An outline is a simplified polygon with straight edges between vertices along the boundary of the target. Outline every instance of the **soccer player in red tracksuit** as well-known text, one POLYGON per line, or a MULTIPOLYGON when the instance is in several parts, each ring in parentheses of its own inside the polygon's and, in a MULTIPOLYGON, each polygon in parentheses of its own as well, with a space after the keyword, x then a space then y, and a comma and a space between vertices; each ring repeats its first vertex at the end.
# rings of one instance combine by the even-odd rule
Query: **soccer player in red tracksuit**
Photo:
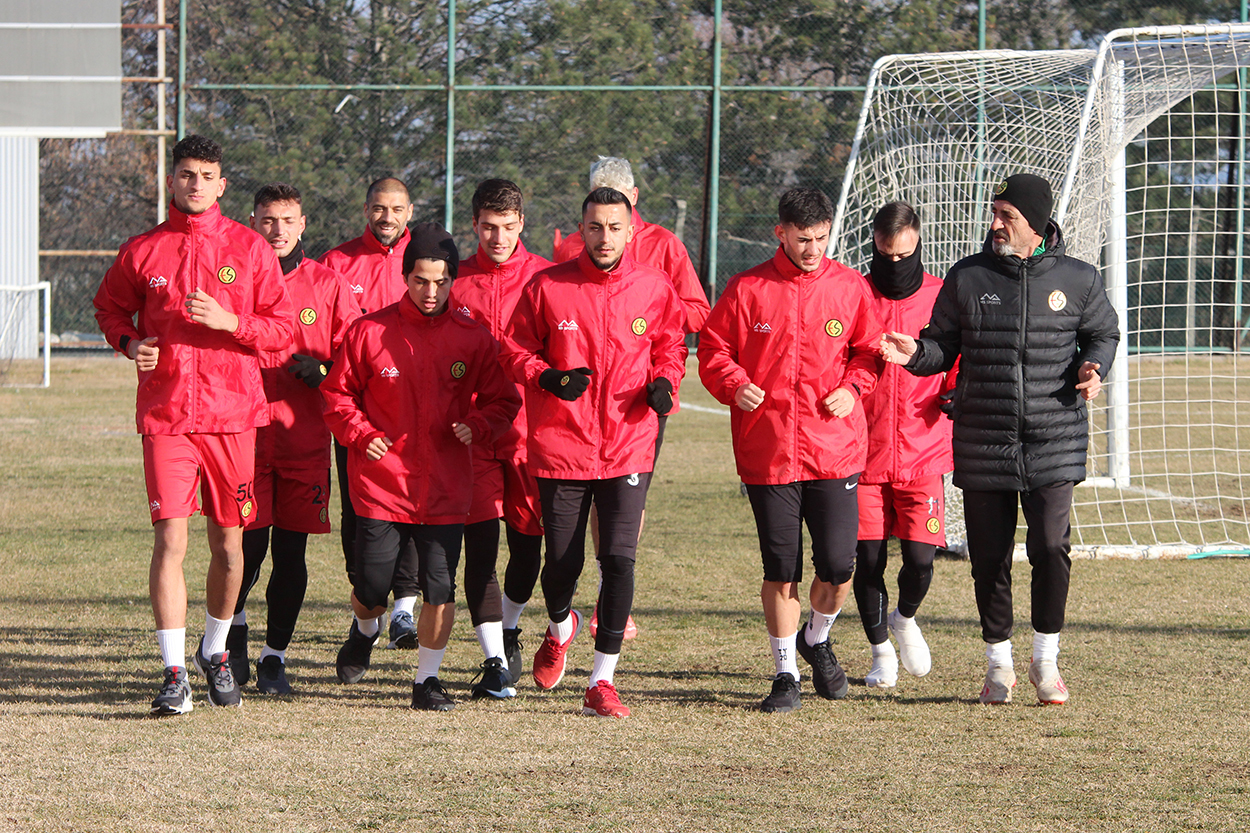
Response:
MULTIPOLYGON (((322 264, 344 276, 363 314, 374 312, 396 302, 407 291, 402 268, 404 255, 410 236, 407 226, 414 214, 407 187, 398 179, 388 177, 374 181, 367 189, 364 211, 367 224, 364 234, 325 253, 319 260, 322 264)), ((397 570, 388 648, 415 648, 417 639, 413 615, 418 589, 416 554, 410 547, 401 558, 401 568, 397 570)), ((352 580, 354 572, 354 544, 356 521, 347 470, 347 450, 335 442, 335 460, 340 489, 341 513, 340 533, 348 578, 352 580)), ((379 622, 362 622, 357 625, 365 635, 378 635, 379 622)))
MULTIPOLYGON (((683 327, 686 334, 699 333, 711 310, 705 291, 692 264, 685 246, 677 236, 664 227, 643 221, 637 210, 639 193, 629 161, 623 158, 599 156, 590 166, 589 183, 591 190, 602 187, 612 188, 625 194, 635 208, 632 215, 634 235, 626 250, 636 261, 667 274, 682 303, 684 314, 683 327)), ((554 258, 560 262, 577 257, 585 246, 579 232, 554 245, 554 258)), ((660 417, 657 459, 663 440, 668 414, 660 417)), ((626 627, 626 640, 636 636, 637 628, 631 615, 626 627)), ((597 546, 597 528, 595 511, 592 507, 591 530, 597 546)), ((597 610, 591 617, 590 627, 592 635, 597 631, 597 610)), ((680 398, 675 396, 672 414, 680 410, 680 398)))
MULTIPOLYGON (((541 565, 542 522, 537 484, 526 465, 525 437, 526 433, 525 408, 520 409, 512 429, 495 443, 474 443, 474 502, 466 521, 464 547, 466 601, 486 661, 482 666, 482 679, 473 686, 473 696, 514 696, 522 665, 519 618, 534 589, 541 565), (501 595, 496 572, 500 518, 504 518, 510 556, 501 595)), ((474 318, 500 340, 524 288, 535 273, 554 264, 528 251, 519 237, 524 228, 524 202, 521 190, 509 180, 489 179, 479 185, 472 198, 473 226, 480 244, 474 257, 461 263, 455 289, 457 310, 474 318)))
POLYGON ((851 589, 856 547, 858 477, 864 469, 867 431, 861 398, 873 390, 882 369, 875 348, 882 331, 861 274, 824 257, 832 222, 832 204, 822 192, 798 187, 782 195, 775 234, 781 244, 772 259, 734 277, 714 307, 701 336, 698 352, 700 377, 709 393, 732 408, 731 426, 738 472, 748 492, 757 525, 764 568, 761 596, 776 668, 772 689, 759 708, 766 712, 788 712, 801 707, 796 650, 813 666, 813 683, 819 696, 840 700, 849 689, 846 676, 829 646, 829 631, 851 589), (810 588, 811 619, 798 635, 802 613, 797 590, 802 577, 802 522, 811 534, 815 577, 810 588))
POLYGON ((221 176, 222 148, 210 139, 190 134, 173 147, 173 171, 166 179, 173 198, 168 221, 124 244, 95 296, 96 319, 110 345, 137 363, 136 423, 143 440, 144 471, 155 539, 149 581, 158 642, 165 668, 164 683, 151 708, 153 714, 183 714, 193 708, 185 661, 186 586, 183 570, 188 534, 188 517, 197 509, 196 486, 200 486, 211 554, 206 587, 207 609, 205 634, 193 658, 207 679, 210 703, 223 706, 240 704, 239 689, 231 673, 225 643, 243 571, 242 531, 255 508, 253 494, 255 428, 268 420, 256 350, 276 349, 290 342, 294 315, 274 253, 258 234, 222 216, 217 203, 227 183, 221 176))
POLYGON ((680 301, 664 274, 636 262, 626 253, 632 206, 620 191, 597 188, 584 200, 582 230, 587 249, 577 258, 541 272, 526 286, 505 336, 503 359, 512 377, 526 388, 528 465, 539 484, 547 552, 541 579, 550 622, 532 668, 537 687, 551 690, 563 677, 568 649, 581 626, 582 615, 570 607, 584 561, 586 528, 592 499, 598 506, 600 530, 599 562, 604 576, 598 600, 601 617, 590 680, 583 704, 583 714, 610 717, 629 715, 612 683, 633 598, 636 549, 658 434, 658 415, 668 412, 684 373, 686 353, 682 331, 680 301))
POLYGON ((358 319, 349 329, 330 374, 322 385, 326 423, 348 452, 348 469, 358 521, 353 606, 357 617, 335 663, 341 676, 362 677, 375 639, 360 633, 356 623, 382 615, 401 551, 411 544, 418 551, 420 585, 425 598, 418 621, 418 665, 411 695, 413 709, 446 711, 455 705, 437 676, 454 618, 454 584, 465 519, 473 499, 471 444, 494 441, 510 428, 522 401, 514 385, 505 375, 499 361, 498 344, 483 326, 456 311, 449 301, 460 258, 450 235, 435 223, 415 225, 403 260, 408 292, 394 304, 358 319))
POLYGON ((308 535, 328 533, 330 435, 322 417, 323 403, 318 388, 349 324, 359 316, 359 309, 342 276, 305 256, 301 236, 306 227, 299 190, 286 183, 270 183, 256 192, 250 224, 270 245, 279 259, 288 293, 297 312, 294 340, 277 351, 261 351, 259 356, 270 422, 257 430, 255 490, 256 509, 243 534, 244 576, 227 642, 229 658, 236 681, 242 687, 250 678, 245 604, 250 590, 256 583, 272 537, 272 569, 266 592, 268 607, 265 643, 257 664, 257 690, 263 693, 291 694, 285 672, 286 650, 291 640, 307 586, 306 550, 308 535))
MULTIPOLYGON (((929 649, 914 618, 931 582, 936 548, 945 545, 943 474, 952 470, 951 423, 941 408, 953 393, 956 369, 942 376, 916 377, 888 363, 876 389, 862 399, 868 426, 868 452, 866 466, 859 482, 859 541, 853 586, 861 621, 872 648, 873 662, 864 682, 870 687, 891 688, 897 684, 899 655, 907 672, 922 677, 931 669, 929 649), (898 576, 899 596, 896 610, 889 612, 885 575, 889 536, 899 537, 903 563, 898 576), (898 656, 888 638, 891 633, 899 643, 898 656)), ((868 276, 874 305, 884 329, 916 335, 928 323, 942 280, 924 272, 921 257, 919 215, 905 202, 890 202, 879 210, 873 220, 873 254, 868 276)))

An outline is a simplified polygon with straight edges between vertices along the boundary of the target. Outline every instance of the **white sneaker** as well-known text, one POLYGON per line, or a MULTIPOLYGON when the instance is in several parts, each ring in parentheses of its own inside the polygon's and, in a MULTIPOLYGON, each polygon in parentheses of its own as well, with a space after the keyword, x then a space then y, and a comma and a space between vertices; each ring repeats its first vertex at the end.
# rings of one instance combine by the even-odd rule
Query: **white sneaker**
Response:
POLYGON ((1047 704, 1061 705, 1069 699, 1069 692, 1059 673, 1056 662, 1050 661, 1041 661, 1031 660, 1028 677, 1037 690, 1037 696, 1040 703, 1047 704))
POLYGON ((923 677, 931 671, 931 656, 929 648, 914 618, 908 619, 900 615, 897 609, 889 614, 887 622, 889 632, 897 642, 902 665, 912 676, 923 677))
POLYGON ((989 666, 979 700, 982 704, 993 705, 1009 703, 1012 698, 1012 689, 1016 686, 1017 679, 1013 668, 1009 666, 989 666))
POLYGON ((871 669, 865 678, 865 685, 868 687, 884 689, 896 687, 898 679, 899 660, 891 644, 888 640, 880 646, 873 646, 873 660, 871 669))

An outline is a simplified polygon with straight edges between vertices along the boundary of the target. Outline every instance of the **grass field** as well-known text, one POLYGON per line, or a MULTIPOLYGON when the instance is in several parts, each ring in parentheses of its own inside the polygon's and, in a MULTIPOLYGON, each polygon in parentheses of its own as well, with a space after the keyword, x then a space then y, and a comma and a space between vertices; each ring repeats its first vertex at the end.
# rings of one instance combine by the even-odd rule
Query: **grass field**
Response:
MULTIPOLYGON (((853 681, 849 699, 831 704, 809 694, 800 712, 772 717, 751 710, 767 690, 772 666, 758 601, 759 563, 749 508, 738 493, 725 416, 689 410, 671 421, 640 552, 636 615, 642 634, 626 646, 616 682, 635 716, 620 722, 580 717, 580 697, 591 659, 590 639, 580 638, 570 653, 570 675, 554 693, 539 694, 527 678, 514 702, 488 704, 466 700, 480 655, 464 610, 453 632, 443 675, 460 704, 450 715, 408 710, 414 653, 379 651, 365 682, 349 688, 336 683, 332 661, 349 623, 337 536, 319 536, 310 543, 310 591, 288 661, 296 697, 265 699, 247 686, 242 709, 212 709, 194 679, 196 710, 183 718, 156 720, 146 715, 160 672, 146 590, 151 533, 145 512, 139 439, 133 433, 133 365, 113 359, 57 359, 51 390, 0 390, 0 830, 164 830, 879 831, 1247 831, 1250 827, 1250 560, 1076 561, 1061 664, 1074 696, 1064 707, 1038 707, 1023 676, 1029 650, 1026 564, 1018 570, 1017 703, 995 709, 977 704, 984 663, 967 564, 942 560, 920 618, 933 650, 934 672, 919 680, 904 675, 893 694, 863 688, 870 657, 852 600, 834 628, 835 647, 853 681)), ((201 633, 206 556, 199 522, 186 568, 190 593, 189 644, 201 633)), ((529 655, 545 618, 535 604, 521 621, 529 655)), ((693 382, 683 397, 692 404, 716 406, 693 382)), ((264 622, 263 593, 255 593, 249 612, 253 623, 264 622)), ((589 610, 595 581, 588 575, 577 604, 589 610)))

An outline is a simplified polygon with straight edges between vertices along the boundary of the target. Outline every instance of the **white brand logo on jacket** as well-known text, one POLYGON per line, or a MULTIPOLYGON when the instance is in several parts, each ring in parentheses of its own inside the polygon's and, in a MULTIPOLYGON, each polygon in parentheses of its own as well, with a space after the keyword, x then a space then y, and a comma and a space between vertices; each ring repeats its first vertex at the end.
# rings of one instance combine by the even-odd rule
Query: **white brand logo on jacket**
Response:
POLYGON ((1065 293, 1060 290, 1055 290, 1048 296, 1048 305, 1052 310, 1057 312, 1062 310, 1066 307, 1067 299, 1065 293))
POLYGON ((982 305, 1001 305, 1001 299, 995 294, 987 293, 982 295, 979 300, 982 305))
POLYGON ((364 290, 363 285, 357 284, 353 285, 349 285, 349 287, 353 293, 359 295, 363 294, 364 290))
POLYGON ((162 276, 149 277, 149 287, 154 288, 161 288, 167 286, 168 282, 166 278, 162 276))
POLYGON ((756 323, 753 328, 754 332, 767 333, 771 333, 772 331, 771 325, 767 323, 756 323))
POLYGON ((462 305, 456 309, 457 311, 467 317, 473 317, 471 309, 466 305, 462 305))
POLYGON ((159 511, 161 507, 160 502, 154 500, 150 502, 150 510, 153 512, 159 511))
POLYGON ((565 331, 577 331, 580 329, 574 320, 561 320, 558 325, 558 330, 565 331))
POLYGON ((385 367, 380 371, 380 375, 385 378, 396 378, 399 376, 399 372, 396 367, 392 366, 390 367, 385 367))

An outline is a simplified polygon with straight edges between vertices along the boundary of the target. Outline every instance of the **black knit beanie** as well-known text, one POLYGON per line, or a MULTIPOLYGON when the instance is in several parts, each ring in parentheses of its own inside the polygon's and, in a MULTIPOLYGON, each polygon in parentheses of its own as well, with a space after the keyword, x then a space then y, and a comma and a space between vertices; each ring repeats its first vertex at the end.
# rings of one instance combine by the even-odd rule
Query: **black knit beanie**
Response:
POLYGON ((1026 220, 1031 228, 1038 234, 1045 237, 1053 206, 1053 197, 1050 183, 1043 178, 1032 174, 1020 173, 1008 177, 994 189, 993 201, 1002 200, 1014 206, 1026 220))
POLYGON ((451 235, 437 223, 425 222, 413 226, 410 230, 410 239, 405 249, 403 261, 403 274, 407 275, 411 273, 417 259, 431 259, 444 261, 448 264, 450 277, 454 280, 457 276, 460 258, 457 247, 451 235))

